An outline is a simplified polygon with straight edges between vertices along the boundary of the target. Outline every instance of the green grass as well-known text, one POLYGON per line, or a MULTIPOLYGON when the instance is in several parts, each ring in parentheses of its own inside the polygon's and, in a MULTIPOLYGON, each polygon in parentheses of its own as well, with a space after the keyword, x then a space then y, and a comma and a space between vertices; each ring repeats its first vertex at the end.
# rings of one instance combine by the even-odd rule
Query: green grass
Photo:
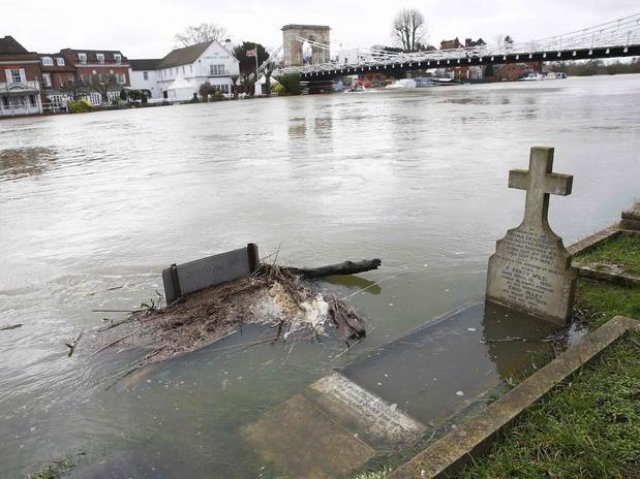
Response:
POLYGON ((575 259, 577 263, 595 263, 616 264, 622 266, 625 272, 635 275, 640 275, 640 238, 633 236, 619 235, 610 239, 590 252, 576 256, 575 259))
POLYGON ((636 288, 593 281, 580 278, 577 284, 576 305, 574 311, 583 314, 589 318, 589 328, 595 329, 617 315, 627 316, 636 319, 640 319, 640 288, 636 288))
MULTIPOLYGON (((527 410, 515 426, 500 437, 487 455, 466 468, 459 477, 463 479, 486 478, 640 478, 640 348, 628 338, 617 342, 571 379, 557 386, 553 393, 527 410)), ((638 342, 640 335, 635 334, 629 336, 638 342)))

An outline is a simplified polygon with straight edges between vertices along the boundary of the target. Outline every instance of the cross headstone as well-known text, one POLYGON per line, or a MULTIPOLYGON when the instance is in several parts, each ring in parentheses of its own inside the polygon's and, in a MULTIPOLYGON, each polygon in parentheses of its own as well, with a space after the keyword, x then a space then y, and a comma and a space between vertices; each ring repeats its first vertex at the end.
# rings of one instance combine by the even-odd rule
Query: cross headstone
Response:
POLYGON ((573 176, 552 173, 554 148, 548 147, 532 147, 530 155, 529 170, 511 170, 509 177, 509 187, 527 191, 524 218, 519 226, 508 231, 504 238, 497 241, 495 254, 489 259, 486 296, 488 300, 531 315, 556 322, 567 323, 572 311, 576 272, 571 266, 571 256, 565 248, 561 239, 551 229, 548 223, 549 194, 565 196, 571 194, 573 176))

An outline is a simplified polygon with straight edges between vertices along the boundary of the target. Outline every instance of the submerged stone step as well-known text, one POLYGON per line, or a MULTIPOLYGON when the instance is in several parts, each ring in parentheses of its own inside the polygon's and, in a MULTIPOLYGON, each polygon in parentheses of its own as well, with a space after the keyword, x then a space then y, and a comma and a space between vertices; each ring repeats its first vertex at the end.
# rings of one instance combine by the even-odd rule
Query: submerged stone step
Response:
POLYGON ((241 428, 240 434, 260 455, 263 459, 274 464, 290 478, 326 479, 339 477, 356 468, 360 467, 375 455, 375 450, 330 416, 299 393, 281 405, 269 411, 256 421, 241 428))
POLYGON ((399 450, 416 443, 421 437, 430 434, 474 403, 478 403, 505 378, 509 377, 531 363, 532 356, 551 345, 539 340, 551 334, 557 326, 550 323, 515 314, 497 306, 476 304, 454 312, 430 323, 322 378, 288 400, 241 429, 241 435, 263 459, 272 463, 289 478, 327 478, 339 477, 361 467, 379 453, 399 450))
POLYGON ((391 404, 338 373, 334 373, 323 378, 305 389, 304 395, 312 401, 318 407, 327 412, 368 444, 377 449, 397 449, 415 441, 427 430, 426 426, 401 411, 395 403, 391 404))

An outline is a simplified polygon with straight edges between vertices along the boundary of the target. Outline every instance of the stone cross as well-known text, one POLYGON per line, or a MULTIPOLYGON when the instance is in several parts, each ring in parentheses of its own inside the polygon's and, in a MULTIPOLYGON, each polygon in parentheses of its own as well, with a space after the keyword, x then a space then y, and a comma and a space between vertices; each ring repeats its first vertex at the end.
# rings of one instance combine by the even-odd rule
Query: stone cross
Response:
POLYGON ((554 148, 549 147, 532 147, 530 155, 529 170, 511 170, 509 177, 509 187, 527 190, 524 218, 519 226, 508 231, 504 238, 497 241, 495 254, 489 259, 486 296, 487 300, 525 313, 529 315, 561 323, 569 321, 572 312, 576 272, 571 266, 571 256, 564 247, 562 240, 551 229, 548 223, 549 194, 570 195, 572 188, 573 176, 552 173, 554 148))
POLYGON ((527 191, 523 224, 531 226, 541 226, 548 223, 549 194, 554 194, 564 196, 571 194, 572 189, 573 177, 568 175, 552 173, 554 148, 548 147, 532 147, 530 157, 529 170, 511 170, 509 176, 509 187, 527 191))

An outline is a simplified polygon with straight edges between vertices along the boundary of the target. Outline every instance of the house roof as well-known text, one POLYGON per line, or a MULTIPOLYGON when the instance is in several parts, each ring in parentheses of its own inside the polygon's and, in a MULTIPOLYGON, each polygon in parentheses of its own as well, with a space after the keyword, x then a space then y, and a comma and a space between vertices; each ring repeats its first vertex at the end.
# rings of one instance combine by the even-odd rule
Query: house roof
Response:
POLYGON ((97 58, 97 54, 100 53, 104 55, 105 61, 110 63, 115 61, 114 55, 119 54, 121 59, 121 64, 127 64, 128 60, 122 53, 120 50, 91 50, 79 49, 65 48, 60 51, 59 55, 67 56, 69 59, 73 59, 75 61, 79 60, 78 53, 83 53, 87 55, 87 64, 96 64, 100 63, 97 58))
POLYGON ((4 38, 0 38, 0 55, 5 54, 5 55, 28 54, 29 52, 18 42, 11 36, 5 36, 4 38))
POLYGON ((154 70, 158 69, 162 59, 133 59, 129 60, 129 64, 132 70, 137 71, 150 70, 154 70))
POLYGON ((214 41, 209 41, 174 50, 164 57, 157 68, 167 68, 194 63, 214 41))

